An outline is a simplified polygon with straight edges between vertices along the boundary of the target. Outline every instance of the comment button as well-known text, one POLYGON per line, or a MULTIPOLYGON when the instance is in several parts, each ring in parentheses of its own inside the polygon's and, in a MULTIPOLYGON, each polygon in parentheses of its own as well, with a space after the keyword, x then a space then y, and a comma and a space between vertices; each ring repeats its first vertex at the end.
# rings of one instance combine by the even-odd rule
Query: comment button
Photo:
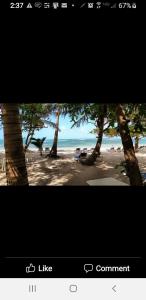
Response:
POLYGON ((93 270, 93 264, 85 264, 84 266, 84 270, 86 273, 94 271, 93 270))

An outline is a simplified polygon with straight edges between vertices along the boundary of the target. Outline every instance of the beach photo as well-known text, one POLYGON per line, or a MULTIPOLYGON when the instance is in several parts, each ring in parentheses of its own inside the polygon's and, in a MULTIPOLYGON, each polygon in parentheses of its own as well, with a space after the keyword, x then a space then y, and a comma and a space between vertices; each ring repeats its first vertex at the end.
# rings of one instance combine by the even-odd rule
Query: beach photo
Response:
POLYGON ((89 103, 51 103, 46 103, 0 103, 0 186, 106 186, 144 186, 146 181, 146 104, 134 103, 89 103))

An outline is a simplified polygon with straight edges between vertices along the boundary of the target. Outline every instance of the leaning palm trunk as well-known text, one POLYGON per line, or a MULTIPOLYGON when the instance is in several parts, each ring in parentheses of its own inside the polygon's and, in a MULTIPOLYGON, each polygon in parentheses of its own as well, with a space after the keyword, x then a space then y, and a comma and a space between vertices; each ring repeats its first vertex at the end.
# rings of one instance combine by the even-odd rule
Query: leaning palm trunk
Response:
POLYGON ((102 142, 103 134, 104 122, 104 118, 102 115, 101 118, 100 116, 98 120, 97 124, 98 122, 98 127, 99 131, 96 145, 91 155, 85 160, 80 159, 80 161, 82 164, 89 165, 93 165, 95 162, 98 156, 100 156, 100 150, 102 142))
POLYGON ((57 157, 57 150, 58 138, 59 124, 59 119, 60 113, 58 112, 56 112, 56 125, 54 137, 53 146, 52 147, 49 155, 53 157, 57 157))
POLYGON ((26 154, 26 152, 28 148, 31 143, 32 138, 34 134, 34 130, 30 130, 28 133, 28 135, 27 135, 24 147, 24 151, 26 154))
POLYGON ((131 187, 132 186, 142 186, 143 184, 142 178, 140 172, 137 158, 136 158, 132 140, 130 135, 130 131, 128 125, 128 121, 127 123, 126 117, 121 104, 118 104, 117 107, 116 111, 119 130, 123 146, 125 159, 127 167, 127 174, 129 178, 131 187))
POLYGON ((98 156, 100 156, 100 150, 102 142, 104 129, 104 119, 106 112, 106 104, 105 106, 104 104, 102 113, 99 117, 97 121, 98 134, 97 141, 96 145, 91 155, 85 160, 80 159, 80 161, 82 164, 89 165, 93 165, 95 162, 98 156))
POLYGON ((19 114, 18 104, 14 103, 6 103, 4 104, 3 105, 3 113, 4 135, 4 145, 5 149, 6 165, 6 169, 7 185, 9 185, 14 186, 19 185, 23 186, 28 185, 27 168, 26 170, 25 156, 23 146, 22 135, 20 123, 19 114))
POLYGON ((105 116, 101 115, 97 122, 98 129, 99 129, 97 141, 95 148, 92 154, 95 153, 96 155, 96 159, 98 155, 99 157, 100 155, 100 150, 102 142, 103 137, 104 123, 104 117, 105 116))

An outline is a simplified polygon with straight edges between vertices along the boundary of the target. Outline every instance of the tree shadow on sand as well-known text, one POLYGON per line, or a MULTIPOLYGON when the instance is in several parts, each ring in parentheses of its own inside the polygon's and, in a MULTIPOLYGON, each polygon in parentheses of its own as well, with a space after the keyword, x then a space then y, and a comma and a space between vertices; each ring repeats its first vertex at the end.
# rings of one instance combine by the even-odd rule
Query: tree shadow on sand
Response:
MULTIPOLYGON (((88 186, 87 181, 90 180, 98 179, 107 177, 111 177, 129 184, 129 180, 127 176, 122 175, 120 171, 115 168, 117 162, 120 163, 120 161, 117 156, 117 161, 113 162, 113 161, 108 159, 108 163, 105 156, 101 161, 97 161, 95 165, 91 166, 85 166, 68 158, 63 159, 63 157, 57 160, 51 159, 43 159, 35 162, 28 166, 29 182, 30 185, 37 186, 88 186)), ((146 166, 143 157, 138 157, 140 168, 142 172, 146 172, 146 166)), ((6 177, 5 173, 0 172, 0 186, 6 185, 6 177)))
POLYGON ((94 166, 90 166, 84 167, 84 168, 83 172, 79 175, 83 177, 81 180, 78 175, 77 175, 75 180, 68 181, 66 185, 87 185, 88 187, 87 181, 92 180, 99 179, 103 178, 112 177, 118 180, 122 181, 126 183, 129 183, 129 179, 128 178, 124 176, 115 169, 115 165, 112 164, 112 163, 108 163, 103 161, 101 162, 97 162, 94 166))
POLYGON ((80 172, 80 171, 76 169, 76 164, 69 160, 65 160, 61 159, 55 160, 47 159, 45 160, 33 165, 33 170, 29 170, 29 174, 30 176, 29 181, 30 185, 42 185, 40 186, 52 185, 56 186, 59 185, 63 185, 74 176, 80 172))
POLYGON ((7 175, 3 172, 0 172, 0 186, 4 186, 7 185, 6 176, 7 175))
POLYGON ((105 162, 104 160, 100 161, 97 161, 95 165, 91 166, 86 166, 69 159, 62 159, 56 160, 44 160, 33 165, 33 170, 29 171, 30 177, 29 181, 30 185, 35 185, 46 186, 50 185, 55 186, 88 186, 87 181, 96 179, 100 178, 111 177, 122 181, 126 183, 130 183, 127 177, 126 178, 120 173, 115 169, 115 165, 111 162, 105 162))

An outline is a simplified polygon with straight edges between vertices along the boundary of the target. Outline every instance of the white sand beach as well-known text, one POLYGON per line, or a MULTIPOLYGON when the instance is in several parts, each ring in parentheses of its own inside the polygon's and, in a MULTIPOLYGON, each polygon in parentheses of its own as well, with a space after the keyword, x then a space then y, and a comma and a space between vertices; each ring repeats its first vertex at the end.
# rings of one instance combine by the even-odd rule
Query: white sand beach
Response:
MULTIPOLYGON (((40 157, 39 153, 35 151, 29 151, 26 155, 29 184, 33 186, 81 186, 88 185, 87 181, 91 180, 104 178, 111 177, 129 185, 129 181, 128 177, 121 174, 121 168, 115 168, 124 158, 123 152, 114 151, 112 152, 106 151, 101 153, 101 157, 97 159, 97 162, 92 166, 86 166, 81 164, 74 159, 74 149, 68 149, 64 150, 60 148, 58 151, 59 159, 54 159, 46 158, 44 153, 43 157, 40 157)), ((146 150, 140 150, 136 155, 138 159, 140 169, 142 172, 146 172, 146 150)), ((6 185, 6 178, 5 173, 0 167, 0 186, 6 185)), ((0 152, 0 162, 4 157, 4 152, 0 152)))

